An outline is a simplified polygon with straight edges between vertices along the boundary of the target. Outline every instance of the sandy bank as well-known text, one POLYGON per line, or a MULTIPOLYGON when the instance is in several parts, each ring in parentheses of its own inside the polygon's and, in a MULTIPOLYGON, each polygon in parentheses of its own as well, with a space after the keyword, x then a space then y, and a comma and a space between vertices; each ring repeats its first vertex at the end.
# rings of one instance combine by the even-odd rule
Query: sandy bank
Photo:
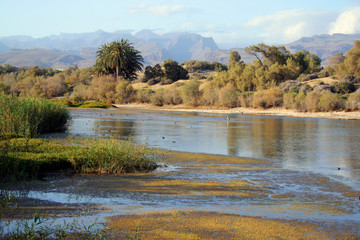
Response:
POLYGON ((114 104, 114 106, 120 109, 141 109, 146 110, 169 111, 196 112, 210 113, 227 114, 234 114, 257 115, 280 116, 292 117, 313 118, 337 119, 352 120, 360 120, 360 111, 348 112, 343 111, 325 112, 318 112, 314 113, 304 112, 299 112, 282 108, 261 109, 245 108, 234 108, 230 109, 211 107, 190 107, 182 105, 171 106, 167 106, 159 107, 147 104, 114 104))

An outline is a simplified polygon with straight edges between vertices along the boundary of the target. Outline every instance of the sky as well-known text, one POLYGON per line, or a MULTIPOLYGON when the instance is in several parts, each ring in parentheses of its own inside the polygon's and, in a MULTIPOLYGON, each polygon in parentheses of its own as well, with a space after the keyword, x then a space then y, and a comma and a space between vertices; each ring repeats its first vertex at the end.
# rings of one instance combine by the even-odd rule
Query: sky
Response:
POLYGON ((140 0, 13 0, 0 0, 0 36, 28 35, 37 38, 64 33, 77 33, 94 32, 98 30, 109 32, 124 30, 138 31, 144 29, 150 29, 160 34, 170 32, 181 32, 198 33, 205 37, 213 37, 220 48, 228 48, 243 47, 263 42, 267 44, 286 44, 301 38, 321 34, 327 34, 342 33, 347 34, 360 33, 360 0, 237 0, 154 0, 148 1, 140 0))

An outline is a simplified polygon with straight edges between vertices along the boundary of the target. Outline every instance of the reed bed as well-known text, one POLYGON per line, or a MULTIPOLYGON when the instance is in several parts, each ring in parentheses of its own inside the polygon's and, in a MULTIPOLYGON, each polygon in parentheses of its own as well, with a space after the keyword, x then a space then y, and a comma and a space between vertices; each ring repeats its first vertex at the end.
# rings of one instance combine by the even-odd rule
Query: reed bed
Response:
POLYGON ((69 113, 66 107, 60 104, 54 103, 45 99, 41 99, 21 98, 12 96, 8 96, 0 92, 0 134, 4 135, 13 134, 17 134, 26 137, 34 137, 41 133, 54 132, 63 130, 66 123, 69 118, 69 113))

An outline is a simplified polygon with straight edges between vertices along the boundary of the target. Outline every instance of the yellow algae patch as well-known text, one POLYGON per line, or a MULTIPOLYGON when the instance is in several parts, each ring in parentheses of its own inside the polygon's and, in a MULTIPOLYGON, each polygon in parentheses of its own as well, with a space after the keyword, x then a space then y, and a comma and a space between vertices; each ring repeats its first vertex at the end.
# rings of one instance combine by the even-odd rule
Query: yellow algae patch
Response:
POLYGON ((345 197, 354 198, 358 198, 360 201, 360 191, 348 191, 344 192, 341 194, 345 197))
POLYGON ((244 171, 252 171, 271 170, 277 170, 281 168, 271 167, 267 167, 255 165, 249 166, 243 166, 225 165, 210 165, 210 164, 205 167, 210 168, 206 170, 209 173, 221 173, 233 171, 237 172, 244 171))
POLYGON ((214 212, 192 211, 166 211, 164 212, 152 212, 135 215, 118 216, 108 218, 107 225, 110 231, 115 233, 116 237, 120 238, 124 236, 125 232, 133 232, 133 229, 139 228, 138 235, 143 239, 354 239, 354 236, 348 233, 337 232, 329 227, 328 229, 318 224, 283 220, 277 220, 254 217, 246 217, 230 214, 214 212))
POLYGON ((198 181, 167 179, 149 179, 146 181, 141 181, 141 185, 137 189, 138 192, 155 192, 159 194, 171 194, 194 195, 204 195, 211 196, 209 195, 220 196, 238 196, 250 198, 260 197, 263 198, 269 196, 263 192, 266 190, 256 186, 252 186, 249 182, 242 180, 237 180, 226 182, 214 181, 196 182, 198 181))
POLYGON ((205 164, 207 165, 212 163, 215 164, 221 163, 232 164, 264 164, 268 163, 268 162, 264 160, 254 159, 235 157, 220 155, 213 154, 193 153, 182 152, 172 151, 168 151, 162 150, 164 151, 159 151, 159 153, 163 154, 165 160, 170 162, 175 161, 189 162, 190 163, 195 162, 200 165, 205 164))
POLYGON ((285 194, 273 194, 272 193, 271 198, 278 199, 287 199, 294 198, 296 195, 292 193, 287 193, 285 194))
POLYGON ((143 182, 143 185, 148 186, 181 186, 197 188, 200 187, 200 188, 213 187, 234 187, 245 186, 251 183, 248 183, 250 182, 237 180, 229 182, 210 181, 202 182, 198 182, 187 180, 176 180, 160 179, 156 181, 151 181, 143 182))

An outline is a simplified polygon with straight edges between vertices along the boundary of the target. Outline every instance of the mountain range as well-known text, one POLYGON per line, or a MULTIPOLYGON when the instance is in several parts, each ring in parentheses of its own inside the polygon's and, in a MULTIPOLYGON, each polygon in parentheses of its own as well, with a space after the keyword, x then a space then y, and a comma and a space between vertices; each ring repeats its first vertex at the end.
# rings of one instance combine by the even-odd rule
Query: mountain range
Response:
MULTIPOLYGON (((243 60, 248 63, 255 60, 245 52, 243 48, 237 48, 224 50, 219 48, 213 38, 209 37, 204 37, 198 34, 190 33, 170 33, 159 35, 150 30, 143 30, 136 32, 127 31, 123 30, 110 33, 99 30, 91 33, 76 33, 74 34, 64 33, 41 38, 34 38, 27 36, 18 36, 0 37, 0 64, 10 64, 16 66, 39 66, 63 69, 77 64, 80 68, 92 66, 95 62, 96 56, 96 51, 104 44, 115 40, 128 39, 136 49, 140 51, 145 61, 145 65, 152 65, 162 62, 167 59, 172 59, 178 61, 179 63, 190 60, 203 60, 211 62, 215 61, 227 64, 231 50, 235 50, 239 52, 243 60)), ((311 37, 301 38, 300 40, 284 45, 289 51, 294 52, 304 49, 316 54, 323 60, 323 64, 326 64, 331 55, 340 52, 344 53, 351 48, 354 41, 360 39, 360 34, 336 34, 332 35, 319 35, 311 37)))

